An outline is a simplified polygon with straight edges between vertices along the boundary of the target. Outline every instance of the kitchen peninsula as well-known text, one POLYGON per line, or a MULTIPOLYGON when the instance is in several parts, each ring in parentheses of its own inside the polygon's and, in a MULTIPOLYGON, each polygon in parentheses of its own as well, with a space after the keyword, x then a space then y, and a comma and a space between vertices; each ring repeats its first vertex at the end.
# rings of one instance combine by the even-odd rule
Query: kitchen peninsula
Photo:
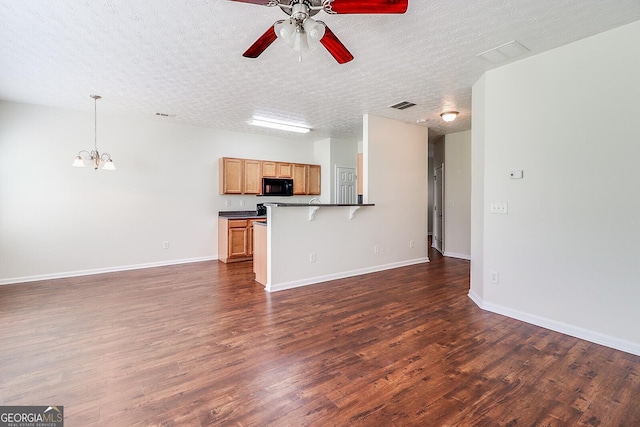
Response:
POLYGON ((361 245, 361 239, 354 240, 349 237, 352 233, 366 234, 364 224, 359 224, 359 216, 367 217, 366 208, 376 206, 372 204, 334 204, 284 203, 264 203, 267 210, 267 221, 254 230, 254 271, 258 282, 264 285, 266 290, 271 291, 310 284, 334 278, 336 270, 344 261, 339 258, 340 251, 333 250, 331 246, 338 245, 343 249, 352 245, 361 245), (287 279, 301 275, 312 277, 311 283, 306 280, 293 282, 287 279), (324 279, 325 271, 331 271, 331 277, 324 279), (339 236, 346 238, 344 242, 339 236))

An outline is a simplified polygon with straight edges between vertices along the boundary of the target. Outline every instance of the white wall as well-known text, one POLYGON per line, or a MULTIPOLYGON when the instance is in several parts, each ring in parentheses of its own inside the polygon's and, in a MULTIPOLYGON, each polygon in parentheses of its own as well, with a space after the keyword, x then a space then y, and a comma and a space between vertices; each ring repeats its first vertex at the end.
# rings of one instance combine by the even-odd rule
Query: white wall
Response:
MULTIPOLYGON (((217 216, 219 210, 254 210, 257 202, 284 199, 249 196, 224 196, 218 194, 218 159, 223 156, 256 158, 308 163, 315 163, 313 144, 281 138, 272 138, 169 123, 158 119, 132 118, 102 114, 98 103, 98 148, 112 154, 117 170, 112 172, 70 167, 79 150, 92 148, 94 137, 93 111, 73 111, 0 101, 0 284, 129 268, 217 258, 217 216), (162 241, 170 241, 169 249, 162 249, 162 241)), ((296 200, 307 201, 309 196, 296 200)))
POLYGON ((268 240, 271 248, 268 258, 269 271, 267 289, 273 291, 374 271, 419 263, 427 261, 427 129, 416 125, 370 116, 364 116, 364 157, 365 203, 375 203, 374 207, 361 207, 350 220, 348 207, 323 207, 316 212, 313 220, 309 222, 309 207, 283 207, 269 208, 268 219, 268 240), (310 253, 316 254, 316 262, 310 262, 310 253), (409 241, 414 241, 414 247, 410 247, 409 241), (378 252, 373 251, 375 246, 379 248, 378 252))
POLYGON ((444 210, 445 218, 444 222, 445 230, 444 255, 464 259, 470 259, 471 231, 471 131, 466 131, 445 135, 444 139, 445 163, 444 196, 444 210))
POLYGON ((484 211, 484 224, 474 223, 474 259, 470 296, 485 308, 640 355, 640 263, 640 186, 640 122, 637 117, 640 94, 640 51, 636 43, 640 38, 640 22, 631 24, 488 72, 474 87, 473 164, 485 167, 473 174, 474 216, 484 211), (492 202, 509 202, 508 216, 487 213, 492 202), (509 179, 509 170, 524 169, 524 180, 509 179), (499 283, 489 283, 491 271, 499 272, 499 283), (476 126, 478 117, 483 118, 483 126, 476 126), (483 193, 482 207, 477 199, 483 193))

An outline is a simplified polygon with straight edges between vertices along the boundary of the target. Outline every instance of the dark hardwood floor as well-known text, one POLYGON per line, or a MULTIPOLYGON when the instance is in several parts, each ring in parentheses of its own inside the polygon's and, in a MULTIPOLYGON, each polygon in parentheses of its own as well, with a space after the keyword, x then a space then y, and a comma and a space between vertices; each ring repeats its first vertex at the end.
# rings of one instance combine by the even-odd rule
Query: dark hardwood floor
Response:
POLYGON ((442 257, 432 251, 430 263, 269 294, 253 280, 251 263, 227 264, 208 262, 15 285, 0 286, 0 405, 64 405, 66 426, 195 426, 222 425, 263 426, 499 426, 640 426, 640 358, 481 310, 467 297, 470 262, 442 257))

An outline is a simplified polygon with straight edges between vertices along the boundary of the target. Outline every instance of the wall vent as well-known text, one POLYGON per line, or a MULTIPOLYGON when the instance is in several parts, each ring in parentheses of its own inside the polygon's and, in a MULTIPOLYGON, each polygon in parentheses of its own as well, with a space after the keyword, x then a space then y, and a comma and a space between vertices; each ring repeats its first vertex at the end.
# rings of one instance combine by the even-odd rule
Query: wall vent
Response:
POLYGON ((404 110, 414 106, 417 104, 411 102, 405 101, 403 101, 390 106, 388 107, 400 110, 404 110))

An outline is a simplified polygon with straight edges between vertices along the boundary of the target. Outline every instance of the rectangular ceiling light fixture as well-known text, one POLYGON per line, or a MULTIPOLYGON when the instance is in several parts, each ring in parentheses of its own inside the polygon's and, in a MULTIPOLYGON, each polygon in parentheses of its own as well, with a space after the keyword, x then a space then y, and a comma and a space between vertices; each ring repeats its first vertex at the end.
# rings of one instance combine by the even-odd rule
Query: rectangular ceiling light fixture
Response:
POLYGON ((529 49, 524 46, 520 43, 514 40, 481 53, 477 55, 487 61, 496 64, 510 60, 530 52, 529 49))
POLYGON ((248 124, 258 126, 274 129, 287 131, 301 133, 306 133, 310 132, 310 128, 303 125, 277 120, 259 117, 253 117, 253 119, 248 122, 248 124))

